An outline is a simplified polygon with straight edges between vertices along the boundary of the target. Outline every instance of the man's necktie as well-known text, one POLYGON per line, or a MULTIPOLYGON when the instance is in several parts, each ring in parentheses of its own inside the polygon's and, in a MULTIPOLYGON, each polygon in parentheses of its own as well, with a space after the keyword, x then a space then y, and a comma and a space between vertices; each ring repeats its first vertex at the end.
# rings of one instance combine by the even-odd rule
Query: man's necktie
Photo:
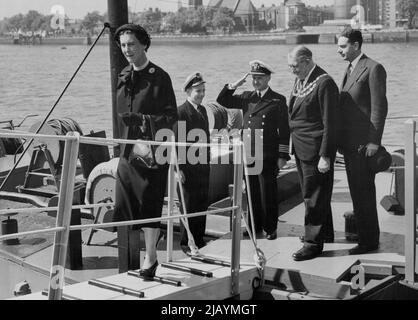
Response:
MULTIPOLYGON (((204 120, 205 122, 205 130, 209 131, 209 123, 207 113, 205 108, 201 105, 200 104, 197 108, 198 111, 204 120)), ((207 155, 209 156, 208 161, 210 161, 210 147, 207 147, 207 155)), ((203 152, 202 149, 199 149, 199 156, 200 158, 200 153, 203 152)), ((203 142, 210 142, 210 137, 207 137, 208 140, 203 142)))
POLYGON ((197 109, 198 111, 201 115, 205 121, 207 124, 208 122, 208 118, 206 110, 202 105, 199 105, 197 109))
POLYGON ((350 63, 347 69, 347 80, 349 78, 352 72, 352 64, 350 63))
POLYGON ((344 87, 347 82, 352 72, 352 65, 350 62, 348 68, 347 66, 346 76, 344 80, 344 81, 343 85, 344 87))

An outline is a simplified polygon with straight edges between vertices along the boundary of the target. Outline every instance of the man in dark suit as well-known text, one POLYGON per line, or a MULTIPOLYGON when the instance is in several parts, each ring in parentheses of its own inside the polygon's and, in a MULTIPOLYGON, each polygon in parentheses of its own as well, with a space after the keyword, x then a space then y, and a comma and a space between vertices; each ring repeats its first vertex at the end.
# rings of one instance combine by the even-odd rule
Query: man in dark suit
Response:
MULTIPOLYGON (((207 211, 209 205, 208 201, 210 162, 210 148, 197 148, 191 147, 183 148, 179 147, 179 164, 180 172, 178 173, 183 186, 185 201, 185 205, 188 213, 207 211)), ((175 128, 178 142, 201 143, 208 143, 210 138, 208 118, 206 110, 201 104, 205 96, 205 81, 200 73, 196 72, 188 76, 183 86, 183 88, 187 95, 187 99, 185 103, 178 108, 178 122, 175 128), (188 137, 191 130, 193 138, 188 137)), ((204 238, 206 225, 206 216, 201 216, 188 219, 189 227, 195 241, 196 246, 200 248, 206 245, 204 238)), ((181 238, 180 243, 183 250, 187 253, 189 252, 188 243, 188 235, 182 223, 181 226, 181 238)))
POLYGON ((293 254, 293 260, 298 261, 306 260, 314 258, 322 253, 325 236, 333 237, 331 201, 334 173, 334 163, 336 151, 336 133, 339 96, 338 88, 334 81, 324 70, 314 63, 311 50, 304 46, 298 46, 291 51, 288 56, 289 67, 296 76, 295 84, 290 98, 289 109, 289 118, 292 141, 292 152, 295 156, 305 207, 305 227, 304 244, 302 248, 293 254))
POLYGON ((258 236, 263 236, 263 229, 267 233, 266 238, 271 241, 277 238, 278 207, 277 196, 278 191, 276 178, 279 170, 284 166, 289 158, 289 130, 287 108, 285 97, 275 92, 269 87, 272 71, 271 67, 261 61, 250 61, 251 71, 242 78, 236 82, 225 86, 216 101, 225 107, 243 110, 244 116, 243 140, 247 150, 247 155, 259 157, 262 168, 258 175, 253 174, 249 177, 254 219, 254 228, 258 236), (235 90, 244 84, 248 75, 252 75, 254 90, 234 95, 235 90))
POLYGON ((352 198, 354 215, 359 239, 356 247, 350 250, 350 254, 361 254, 378 249, 380 232, 378 222, 376 203, 375 174, 367 169, 367 158, 375 155, 381 143, 388 106, 386 95, 386 71, 381 64, 367 57, 361 50, 363 40, 361 32, 348 27, 340 35, 338 41, 338 52, 349 64, 341 87, 340 102, 342 119, 339 146, 344 156, 350 192, 352 198))

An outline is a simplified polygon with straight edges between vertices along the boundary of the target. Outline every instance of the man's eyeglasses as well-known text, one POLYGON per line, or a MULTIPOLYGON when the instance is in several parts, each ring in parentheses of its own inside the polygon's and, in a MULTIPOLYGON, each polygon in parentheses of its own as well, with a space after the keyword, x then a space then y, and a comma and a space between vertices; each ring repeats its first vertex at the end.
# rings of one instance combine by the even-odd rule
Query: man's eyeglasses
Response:
POLYGON ((297 69, 299 68, 301 63, 306 61, 304 60, 299 61, 298 63, 294 64, 290 64, 288 65, 289 69, 293 69, 291 70, 297 69))

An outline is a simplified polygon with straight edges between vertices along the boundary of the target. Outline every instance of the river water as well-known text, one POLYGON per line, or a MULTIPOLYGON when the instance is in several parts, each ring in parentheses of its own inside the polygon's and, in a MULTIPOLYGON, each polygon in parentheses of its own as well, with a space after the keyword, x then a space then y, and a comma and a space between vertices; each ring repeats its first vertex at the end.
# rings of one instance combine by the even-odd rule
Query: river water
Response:
MULTIPOLYGON (((60 46, 24 46, 0 45, 0 121, 11 119, 20 120, 25 115, 31 113, 40 114, 36 119, 28 121, 24 129, 28 129, 34 122, 42 120, 56 100, 87 51, 86 46, 68 46, 64 49, 60 46)), ((271 65, 275 71, 272 77, 271 87, 288 98, 294 79, 287 66, 287 54, 292 46, 256 44, 247 45, 235 44, 215 44, 210 43, 202 45, 162 45, 156 44, 151 47, 148 55, 152 61, 165 69, 171 76, 176 94, 178 105, 186 99, 181 89, 184 80, 190 72, 198 71, 202 72, 207 82, 206 102, 213 101, 225 83, 238 79, 249 69, 248 62, 254 59, 259 59, 271 65)), ((53 114, 52 118, 71 117, 80 124, 84 132, 103 130, 111 137, 111 102, 109 52, 107 46, 100 45, 94 49, 53 114)), ((390 44, 364 44, 363 51, 368 55, 383 64, 388 73, 387 90, 389 105, 389 117, 398 116, 410 116, 418 113, 418 43, 392 43, 390 44)), ((316 63, 322 67, 340 84, 347 65, 336 52, 336 45, 310 45, 316 63)), ((388 120, 385 128, 383 143, 403 146, 403 120, 388 120)), ((251 81, 244 88, 250 89, 251 81)))

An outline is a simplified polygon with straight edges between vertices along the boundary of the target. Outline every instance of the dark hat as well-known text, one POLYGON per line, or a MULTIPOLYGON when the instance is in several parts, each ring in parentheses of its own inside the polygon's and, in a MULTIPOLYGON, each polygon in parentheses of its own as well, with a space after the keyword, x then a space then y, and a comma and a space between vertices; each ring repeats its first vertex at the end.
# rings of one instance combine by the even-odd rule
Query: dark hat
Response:
POLYGON ((249 62, 251 68, 250 75, 269 75, 273 73, 274 73, 271 67, 265 63, 259 60, 256 60, 249 62))
POLYGON ((135 24, 125 24, 121 26, 115 31, 115 37, 114 35, 115 40, 119 45, 120 43, 120 34, 124 31, 129 30, 133 32, 141 43, 145 46, 146 46, 146 51, 150 46, 151 42, 151 38, 149 34, 142 26, 135 24))
POLYGON ((392 162, 392 157, 383 146, 380 146, 377 152, 374 156, 370 157, 367 157, 367 166, 369 170, 373 173, 377 173, 385 171, 391 166, 392 162))
POLYGON ((183 90, 186 91, 191 87, 193 87, 206 83, 203 78, 201 73, 199 72, 195 72, 187 77, 183 85, 183 90))

